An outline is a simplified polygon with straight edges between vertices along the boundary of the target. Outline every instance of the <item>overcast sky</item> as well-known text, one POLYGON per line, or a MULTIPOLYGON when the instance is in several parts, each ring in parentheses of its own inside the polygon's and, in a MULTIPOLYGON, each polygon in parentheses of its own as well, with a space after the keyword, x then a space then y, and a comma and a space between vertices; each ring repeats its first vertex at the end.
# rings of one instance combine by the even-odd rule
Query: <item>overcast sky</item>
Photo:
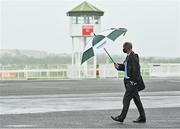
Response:
MULTIPOLYGON (((109 48, 110 54, 122 54, 121 48, 122 42, 127 41, 132 41, 134 46, 134 50, 142 56, 149 56, 172 57, 180 57, 180 0, 88 0, 86 1, 94 5, 105 12, 102 18, 102 30, 104 30, 113 27, 126 27, 128 31, 125 37, 119 38, 114 45, 109 48)), ((1 45, 1 49, 20 49, 43 50, 56 53, 71 53, 71 39, 69 35, 69 20, 67 16, 66 17, 66 12, 70 10, 74 7, 82 2, 82 0, 1 0, 1 19, 0 21, 2 26, 0 26, 1 32, 0 39, 1 45)))

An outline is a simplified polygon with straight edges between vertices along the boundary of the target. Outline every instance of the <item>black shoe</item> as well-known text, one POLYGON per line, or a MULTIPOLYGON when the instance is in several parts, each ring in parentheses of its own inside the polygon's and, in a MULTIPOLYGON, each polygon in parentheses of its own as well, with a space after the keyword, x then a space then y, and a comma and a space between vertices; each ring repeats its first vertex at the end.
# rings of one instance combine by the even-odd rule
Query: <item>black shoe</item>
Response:
POLYGON ((146 123, 146 118, 142 117, 140 117, 132 122, 136 123, 146 123))
POLYGON ((111 118, 115 121, 117 121, 123 123, 124 119, 120 118, 120 116, 115 117, 111 116, 111 118))

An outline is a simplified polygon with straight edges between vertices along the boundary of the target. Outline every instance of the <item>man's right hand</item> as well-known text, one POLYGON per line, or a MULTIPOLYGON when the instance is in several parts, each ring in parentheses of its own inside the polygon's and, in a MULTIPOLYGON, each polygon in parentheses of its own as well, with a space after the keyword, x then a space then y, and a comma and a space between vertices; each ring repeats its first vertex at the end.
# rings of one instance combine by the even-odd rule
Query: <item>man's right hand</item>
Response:
POLYGON ((117 63, 114 63, 114 66, 117 70, 119 66, 117 63))

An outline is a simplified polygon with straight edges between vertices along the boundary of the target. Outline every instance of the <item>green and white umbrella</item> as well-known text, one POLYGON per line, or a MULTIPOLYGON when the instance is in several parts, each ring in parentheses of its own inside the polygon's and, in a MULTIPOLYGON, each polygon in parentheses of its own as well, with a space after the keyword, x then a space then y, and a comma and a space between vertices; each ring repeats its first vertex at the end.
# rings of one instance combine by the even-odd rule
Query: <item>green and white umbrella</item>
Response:
POLYGON ((127 29, 125 28, 113 28, 109 29, 98 34, 99 35, 94 35, 94 37, 89 41, 85 47, 82 57, 81 64, 82 64, 90 58, 94 56, 95 55, 94 53, 100 49, 104 48, 105 52, 106 52, 113 62, 114 62, 111 57, 108 53, 105 48, 106 45, 111 44, 120 36, 123 34, 124 36, 127 31, 127 29))

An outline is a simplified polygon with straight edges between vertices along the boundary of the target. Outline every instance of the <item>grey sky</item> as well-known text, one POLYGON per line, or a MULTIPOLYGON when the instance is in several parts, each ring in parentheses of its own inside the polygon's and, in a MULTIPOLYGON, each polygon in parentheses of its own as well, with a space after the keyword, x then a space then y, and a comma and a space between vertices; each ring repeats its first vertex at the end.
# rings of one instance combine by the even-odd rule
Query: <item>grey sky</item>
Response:
MULTIPOLYGON (((105 12, 104 16, 102 18, 102 30, 113 27, 126 27, 128 30, 127 35, 118 39, 115 44, 108 48, 111 54, 122 54, 121 48, 122 42, 127 41, 132 41, 134 46, 134 50, 142 56, 150 56, 173 57, 180 57, 180 1, 176 0, 86 0, 105 12)), ((82 0, 1 0, 1 49, 26 49, 43 50, 51 52, 60 53, 71 53, 71 39, 69 35, 69 20, 67 16, 66 17, 66 12, 70 10, 74 7, 82 2, 82 0)))

